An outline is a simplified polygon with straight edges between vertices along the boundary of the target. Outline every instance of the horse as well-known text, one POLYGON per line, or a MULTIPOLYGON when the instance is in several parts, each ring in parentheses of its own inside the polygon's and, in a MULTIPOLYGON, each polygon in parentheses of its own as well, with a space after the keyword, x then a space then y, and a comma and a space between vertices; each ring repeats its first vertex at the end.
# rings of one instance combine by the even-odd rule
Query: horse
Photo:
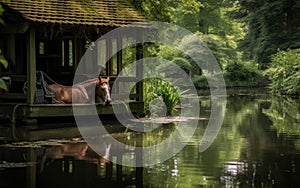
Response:
POLYGON ((66 86, 59 84, 52 84, 48 86, 55 95, 55 100, 59 102, 60 103, 70 104, 75 103, 86 103, 97 102, 98 97, 105 103, 103 104, 108 104, 112 101, 110 93, 110 89, 109 82, 110 78, 109 77, 105 78, 99 77, 98 78, 90 79, 76 84, 72 86, 66 86), (94 101, 92 101, 91 96, 95 96, 95 97, 94 101))
POLYGON ((83 142, 79 142, 77 143, 67 143, 57 146, 51 147, 47 150, 46 157, 49 158, 56 159, 60 159, 66 157, 74 157, 74 159, 79 160, 85 160, 91 162, 91 163, 100 164, 110 163, 111 157, 111 144, 108 144, 104 143, 103 146, 100 146, 100 149, 102 156, 99 156, 95 151, 91 149, 87 143, 83 142))
POLYGON ((45 167, 51 165, 49 164, 53 162, 52 160, 62 159, 66 157, 71 157, 75 160, 84 160, 88 162, 93 164, 100 165, 110 164, 111 162, 111 144, 108 144, 108 146, 105 142, 104 145, 99 148, 102 155, 101 156, 92 149, 91 149, 87 143, 83 142, 73 142, 75 143, 69 142, 71 143, 66 143, 47 148, 42 156, 40 156, 42 159, 40 167, 40 172, 44 171, 45 167), (53 159, 51 160, 46 160, 48 159, 53 159))

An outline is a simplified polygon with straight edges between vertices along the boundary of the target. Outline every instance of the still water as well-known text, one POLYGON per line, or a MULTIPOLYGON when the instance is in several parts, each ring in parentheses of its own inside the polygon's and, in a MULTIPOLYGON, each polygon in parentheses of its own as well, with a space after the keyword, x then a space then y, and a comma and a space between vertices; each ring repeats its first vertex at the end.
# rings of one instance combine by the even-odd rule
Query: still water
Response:
MULTIPOLYGON (((131 132, 117 133, 113 134, 117 139, 129 145, 127 148, 121 148, 116 144, 102 144, 102 158, 97 154, 80 138, 42 141, 34 142, 3 143, 0 147, 0 187, 36 187, 40 188, 55 187, 142 187, 262 187, 300 187, 300 100, 286 97, 273 97, 265 94, 249 93, 245 94, 236 94, 228 95, 225 118, 222 127, 212 145, 205 152, 199 153, 199 143, 207 125, 207 120, 200 120, 193 136, 181 151, 166 161, 155 165, 142 168, 138 168, 116 165, 121 159, 134 158, 139 155, 129 146, 140 142, 154 144, 161 141, 172 134, 176 128, 177 124, 169 124, 158 127, 150 133, 142 135, 131 132), (117 156, 115 150, 124 150, 124 156, 117 156), (108 162, 108 158, 114 162, 108 162)), ((201 117, 210 117, 210 97, 201 97, 201 117)), ((120 126, 116 122, 114 126, 120 126)))

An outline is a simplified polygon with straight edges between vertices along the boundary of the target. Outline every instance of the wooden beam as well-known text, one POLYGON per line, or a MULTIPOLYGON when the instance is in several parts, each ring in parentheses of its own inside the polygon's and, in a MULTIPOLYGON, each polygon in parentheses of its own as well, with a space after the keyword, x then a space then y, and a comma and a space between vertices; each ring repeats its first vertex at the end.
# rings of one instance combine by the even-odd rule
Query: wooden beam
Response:
POLYGON ((27 22, 23 23, 17 23, 19 24, 7 23, 5 24, 5 28, 4 26, 0 31, 0 33, 9 34, 20 34, 25 33, 28 29, 30 25, 30 23, 26 23, 27 22))
MULTIPOLYGON (((26 117, 30 118, 47 117, 63 117, 74 116, 73 109, 74 108, 76 108, 77 114, 78 115, 86 116, 91 115, 90 112, 95 108, 95 104, 72 104, 74 105, 66 104, 34 104, 27 107, 22 107, 17 115, 17 117, 24 117, 24 114, 26 114, 26 117)), ((112 107, 112 105, 103 106, 99 104, 96 107, 97 112, 99 115, 108 114, 123 113, 123 111, 115 111, 112 107)), ((130 108, 132 113, 143 113, 144 103, 142 102, 129 102, 125 104, 130 108)), ((119 104, 115 102, 114 106, 120 105, 120 108, 116 108, 121 110, 123 105, 124 107, 124 103, 119 104)), ((1 109, 1 104, 0 106, 0 111, 1 109)))
POLYGON ((82 47, 83 49, 82 39, 78 37, 74 37, 74 49, 73 53, 74 51, 73 57, 74 55, 73 68, 73 72, 75 72, 79 63, 80 63, 80 61, 83 55, 82 51, 83 51, 82 47))
POLYGON ((35 28, 31 27, 28 33, 27 38, 27 103, 29 104, 33 104, 34 102, 35 93, 36 85, 36 55, 35 36, 35 28))

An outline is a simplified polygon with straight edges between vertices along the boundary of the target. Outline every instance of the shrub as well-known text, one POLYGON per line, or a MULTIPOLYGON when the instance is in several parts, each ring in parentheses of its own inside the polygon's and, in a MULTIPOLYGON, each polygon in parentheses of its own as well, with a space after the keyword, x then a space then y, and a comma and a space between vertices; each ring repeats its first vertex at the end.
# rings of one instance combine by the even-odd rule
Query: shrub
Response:
POLYGON ((230 87, 233 86, 245 86, 249 87, 260 86, 264 86, 266 83, 264 78, 261 72, 253 62, 233 62, 235 63, 230 63, 226 66, 224 75, 226 83, 226 85, 230 87))
POLYGON ((194 84, 196 88, 207 88, 209 87, 208 84, 206 77, 203 75, 196 75, 192 78, 193 84, 194 84))
POLYGON ((163 115, 171 115, 175 112, 175 108, 179 101, 180 94, 179 90, 173 87, 169 82, 162 80, 154 78, 152 78, 144 81, 144 94, 145 110, 148 115, 151 111, 153 116, 156 110, 156 113, 161 114, 160 111, 164 108, 160 102, 158 101, 162 100, 165 106, 166 110, 166 114, 163 115), (151 110, 149 107, 151 103, 153 104, 151 110), (155 107, 157 107, 157 109, 152 109, 155 107), (155 103, 153 103, 154 100, 155 103))
POLYGON ((290 49, 286 51, 279 51, 271 57, 270 67, 265 71, 265 73, 269 78, 271 81, 270 87, 273 92, 279 94, 296 95, 300 95, 300 49, 297 49, 291 50, 290 49))

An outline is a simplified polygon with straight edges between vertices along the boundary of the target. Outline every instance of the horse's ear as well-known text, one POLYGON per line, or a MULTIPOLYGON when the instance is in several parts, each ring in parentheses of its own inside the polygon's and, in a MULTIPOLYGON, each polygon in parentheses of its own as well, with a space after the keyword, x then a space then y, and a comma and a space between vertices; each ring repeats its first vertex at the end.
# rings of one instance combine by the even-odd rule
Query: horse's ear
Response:
POLYGON ((96 86, 99 86, 101 83, 101 79, 98 78, 95 82, 96 86))
POLYGON ((98 81, 96 81, 100 83, 99 84, 103 81, 102 80, 101 76, 98 76, 98 81))

